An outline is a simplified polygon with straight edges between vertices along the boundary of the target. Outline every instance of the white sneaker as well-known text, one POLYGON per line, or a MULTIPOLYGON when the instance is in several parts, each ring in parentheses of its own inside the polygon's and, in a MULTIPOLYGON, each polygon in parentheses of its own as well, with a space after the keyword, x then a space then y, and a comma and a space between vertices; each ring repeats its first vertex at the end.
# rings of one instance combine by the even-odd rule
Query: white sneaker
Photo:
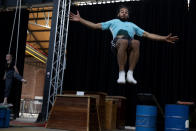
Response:
POLYGON ((132 71, 128 71, 127 74, 127 82, 135 84, 137 84, 137 82, 134 78, 133 76, 133 72, 132 71))
POLYGON ((125 76, 125 72, 124 71, 120 71, 119 73, 119 77, 117 81, 117 83, 121 84, 125 84, 126 83, 125 76))

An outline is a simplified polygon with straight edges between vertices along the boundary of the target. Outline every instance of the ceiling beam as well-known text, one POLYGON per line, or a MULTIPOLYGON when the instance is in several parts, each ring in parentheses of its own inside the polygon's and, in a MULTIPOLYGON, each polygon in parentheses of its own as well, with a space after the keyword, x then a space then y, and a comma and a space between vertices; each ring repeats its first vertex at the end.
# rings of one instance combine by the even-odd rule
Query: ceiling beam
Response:
POLYGON ((31 30, 31 32, 50 32, 52 30, 49 29, 45 29, 47 30, 31 30))
MULTIPOLYGON (((39 18, 35 17, 37 18, 29 18, 29 20, 45 20, 47 18, 43 17, 37 17, 39 18)), ((49 19, 52 19, 52 17, 49 17, 49 19)))
MULTIPOLYGON (((53 1, 54 0, 49 0, 45 1, 47 0, 41 0, 43 1, 39 0, 40 1, 34 0, 22 0, 22 3, 21 8, 27 8, 42 7, 52 7, 54 6, 53 1)), ((3 0, 0 4, 0 10, 12 10, 16 8, 16 6, 17 0, 3 0)))
POLYGON ((46 10, 41 9, 43 10, 37 10, 33 11, 32 9, 29 13, 37 13, 48 12, 52 12, 54 10, 50 9, 44 9, 46 10))
MULTIPOLYGON (((42 48, 43 51, 44 50, 48 51, 48 48, 42 48)), ((37 48, 40 49, 41 49, 41 48, 37 48)))
MULTIPOLYGON (((28 28, 29 34, 32 35, 36 42, 40 47, 41 50, 43 47, 36 37, 32 31, 31 33, 31 29, 28 28)), ((47 54, 48 53, 44 50, 42 50, 43 52, 47 54)))
MULTIPOLYGON (((36 42, 42 43, 46 43, 47 42, 48 44, 49 40, 37 40, 37 39, 33 41, 27 41, 25 42, 34 43, 38 43, 36 42)), ((32 31, 32 33, 33 33, 33 32, 32 31)))

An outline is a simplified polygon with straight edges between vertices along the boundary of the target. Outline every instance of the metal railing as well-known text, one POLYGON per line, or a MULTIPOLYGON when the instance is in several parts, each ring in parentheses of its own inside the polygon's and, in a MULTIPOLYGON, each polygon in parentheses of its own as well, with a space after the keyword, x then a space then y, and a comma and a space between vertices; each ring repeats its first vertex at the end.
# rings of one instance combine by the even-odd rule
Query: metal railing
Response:
POLYGON ((34 118, 34 119, 38 117, 38 115, 41 111, 42 105, 42 100, 38 99, 30 99, 26 98, 28 99, 21 99, 20 108, 20 112, 19 114, 20 118, 30 118, 28 119, 34 118))

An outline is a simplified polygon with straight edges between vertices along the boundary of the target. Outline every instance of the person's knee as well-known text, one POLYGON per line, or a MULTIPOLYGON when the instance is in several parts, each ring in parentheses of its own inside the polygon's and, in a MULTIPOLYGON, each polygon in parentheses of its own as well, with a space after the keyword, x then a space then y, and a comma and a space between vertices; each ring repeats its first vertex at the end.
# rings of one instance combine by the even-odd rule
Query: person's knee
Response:
POLYGON ((121 39, 123 40, 118 40, 117 48, 120 49, 125 49, 123 50, 127 49, 128 45, 128 40, 125 40, 121 39))
POLYGON ((138 40, 132 40, 131 47, 134 49, 139 49, 140 45, 140 41, 138 40))

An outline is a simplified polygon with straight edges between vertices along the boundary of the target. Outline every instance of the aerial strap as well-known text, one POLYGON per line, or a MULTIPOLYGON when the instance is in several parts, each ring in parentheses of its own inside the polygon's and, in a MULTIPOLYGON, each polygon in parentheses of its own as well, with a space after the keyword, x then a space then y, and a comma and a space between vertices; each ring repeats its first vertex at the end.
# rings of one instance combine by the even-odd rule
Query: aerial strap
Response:
POLYGON ((17 64, 17 60, 18 50, 19 36, 20 32, 20 24, 21 10, 21 0, 20 0, 19 9, 19 13, 18 22, 18 26, 17 39, 16 51, 15 60, 15 66, 17 64))
POLYGON ((12 44, 13 34, 15 26, 16 17, 18 10, 18 6, 19 0, 17 0, 17 3, 15 11, 15 15, 13 24, 11 36, 10 41, 8 54, 10 54, 12 44))

